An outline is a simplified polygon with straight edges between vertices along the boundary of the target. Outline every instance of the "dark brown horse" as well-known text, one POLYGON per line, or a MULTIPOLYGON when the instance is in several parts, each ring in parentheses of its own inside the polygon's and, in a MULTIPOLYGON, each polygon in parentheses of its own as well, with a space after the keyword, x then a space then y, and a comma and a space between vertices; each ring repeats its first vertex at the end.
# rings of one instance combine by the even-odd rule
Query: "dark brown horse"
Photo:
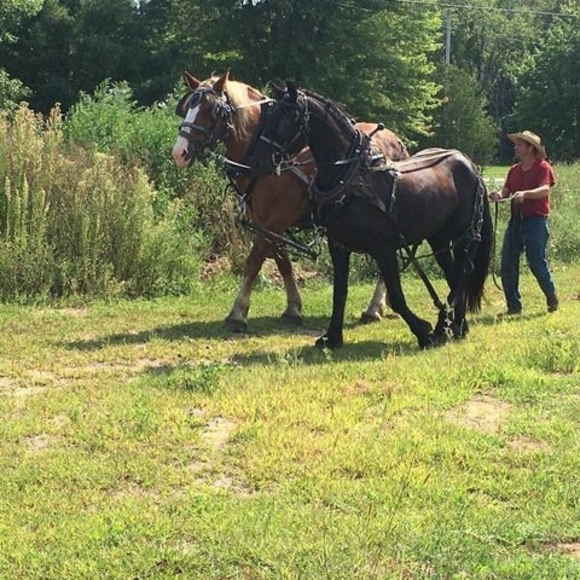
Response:
MULTIPOLYGON (((227 158, 226 167, 244 204, 250 222, 263 231, 281 236, 290 228, 311 221, 308 186, 316 169, 308 148, 297 152, 291 164, 283 166, 278 162, 275 172, 272 159, 277 155, 269 143, 269 155, 262 169, 253 157, 253 151, 257 141, 263 142, 266 138, 259 132, 266 108, 274 102, 258 90, 246 84, 231 80, 227 72, 218 77, 213 77, 202 82, 186 72, 184 76, 188 90, 178 104, 176 113, 185 119, 180 128, 180 133, 173 149, 173 156, 178 166, 186 169, 222 141, 225 145, 227 158)), ((285 247, 273 244, 265 237, 260 236, 255 239, 246 261, 241 286, 226 322, 231 330, 240 331, 246 329, 252 285, 267 257, 273 258, 283 279, 287 297, 287 306, 282 316, 288 320, 300 321, 302 305, 291 262, 285 247)), ((369 134, 374 133, 372 139, 381 156, 387 159, 401 159, 408 156, 406 148, 393 132, 370 123, 359 123, 356 128, 369 134)), ((373 297, 362 318, 367 321, 380 320, 385 302, 385 287, 380 276, 373 297)))
MULTIPOLYGON (((345 112, 330 100, 309 91, 299 91, 290 83, 287 89, 276 89, 277 104, 269 114, 264 130, 282 149, 290 153, 300 134, 306 135, 318 169, 312 192, 316 220, 326 228, 334 271, 333 309, 329 328, 316 344, 331 347, 341 346, 343 339, 343 321, 348 285, 349 260, 351 252, 367 253, 374 258, 386 283, 390 305, 406 322, 422 348, 444 342, 450 333, 457 338, 464 337, 468 331, 465 312, 479 310, 490 262, 492 242, 492 226, 485 186, 474 165, 465 155, 455 150, 428 150, 405 160, 377 168, 371 164, 372 148, 368 137, 351 124, 345 112), (450 289, 446 306, 441 302, 438 322, 434 331, 428 322, 416 316, 408 307, 402 290, 397 255, 400 250, 406 250, 426 239, 444 273, 450 289)), ((267 155, 267 148, 258 145, 255 155, 267 155)))

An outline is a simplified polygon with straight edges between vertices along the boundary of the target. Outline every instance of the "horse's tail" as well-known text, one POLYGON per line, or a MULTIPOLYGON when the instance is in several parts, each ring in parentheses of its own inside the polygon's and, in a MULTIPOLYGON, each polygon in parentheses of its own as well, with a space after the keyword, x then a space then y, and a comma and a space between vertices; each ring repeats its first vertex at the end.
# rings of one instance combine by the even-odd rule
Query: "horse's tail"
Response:
POLYGON ((473 270, 469 279, 467 290, 467 305, 470 312, 477 312, 481 309, 481 304, 484 293, 484 284, 490 269, 493 241, 493 228, 491 214, 485 185, 482 179, 479 179, 478 190, 482 187, 481 191, 483 206, 482 223, 480 233, 480 240, 477 244, 475 255, 473 261, 473 270))

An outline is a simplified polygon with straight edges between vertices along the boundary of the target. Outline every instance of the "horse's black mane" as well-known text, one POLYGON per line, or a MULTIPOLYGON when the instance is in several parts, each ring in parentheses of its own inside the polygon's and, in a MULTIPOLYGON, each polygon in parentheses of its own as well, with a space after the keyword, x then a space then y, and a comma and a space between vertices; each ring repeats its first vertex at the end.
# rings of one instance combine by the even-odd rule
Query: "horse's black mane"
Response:
POLYGON ((301 89, 299 90, 307 96, 307 97, 312 98, 322 103, 326 109, 332 108, 336 110, 340 115, 345 123, 351 128, 353 127, 354 123, 354 119, 349 113, 345 105, 341 103, 338 103, 318 93, 309 89, 301 89))

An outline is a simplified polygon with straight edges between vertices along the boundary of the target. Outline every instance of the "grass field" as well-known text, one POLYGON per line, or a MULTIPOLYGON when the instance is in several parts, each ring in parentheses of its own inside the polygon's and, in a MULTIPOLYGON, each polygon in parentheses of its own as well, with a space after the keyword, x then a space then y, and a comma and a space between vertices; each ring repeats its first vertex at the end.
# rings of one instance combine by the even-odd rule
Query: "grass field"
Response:
MULTIPOLYGON (((331 287, 314 283, 304 290, 305 326, 289 329, 277 318, 283 309, 282 291, 270 287, 254 294, 248 335, 228 336, 222 321, 232 302, 237 282, 227 279, 191 298, 132 301, 57 308, 0 305, 0 578, 5 579, 353 579, 580 579, 580 266, 555 268, 562 304, 559 312, 547 315, 541 294, 529 275, 523 276, 524 317, 501 321, 496 315, 504 309, 502 296, 489 279, 484 311, 471 317, 471 333, 465 341, 422 352, 404 324, 393 317, 371 327, 356 324, 372 286, 353 286, 349 295, 344 348, 333 352, 315 350, 312 343, 325 327, 330 309, 331 287)), ((415 310, 436 319, 426 292, 417 280, 407 278, 404 285, 415 310)))

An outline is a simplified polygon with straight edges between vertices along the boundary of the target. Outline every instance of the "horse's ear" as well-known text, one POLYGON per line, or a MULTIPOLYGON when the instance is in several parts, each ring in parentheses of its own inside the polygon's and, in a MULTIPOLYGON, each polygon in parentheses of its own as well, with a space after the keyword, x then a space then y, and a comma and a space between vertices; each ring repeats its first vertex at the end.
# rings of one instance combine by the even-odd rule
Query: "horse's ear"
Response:
POLYGON ((191 91, 195 91, 199 86, 202 83, 192 75, 189 72, 185 71, 183 75, 183 78, 186 84, 191 91))
POLYGON ((223 93, 226 85, 229 79, 229 70, 225 72, 224 72, 214 84, 213 87, 214 91, 219 94, 223 93))
POLYGON ((289 96, 292 102, 297 102, 298 94, 298 92, 297 87, 295 83, 291 81, 287 81, 286 83, 289 96))
POLYGON ((279 85, 273 81, 269 81, 268 86, 276 100, 281 100, 284 96, 286 93, 285 89, 280 85, 279 85))

